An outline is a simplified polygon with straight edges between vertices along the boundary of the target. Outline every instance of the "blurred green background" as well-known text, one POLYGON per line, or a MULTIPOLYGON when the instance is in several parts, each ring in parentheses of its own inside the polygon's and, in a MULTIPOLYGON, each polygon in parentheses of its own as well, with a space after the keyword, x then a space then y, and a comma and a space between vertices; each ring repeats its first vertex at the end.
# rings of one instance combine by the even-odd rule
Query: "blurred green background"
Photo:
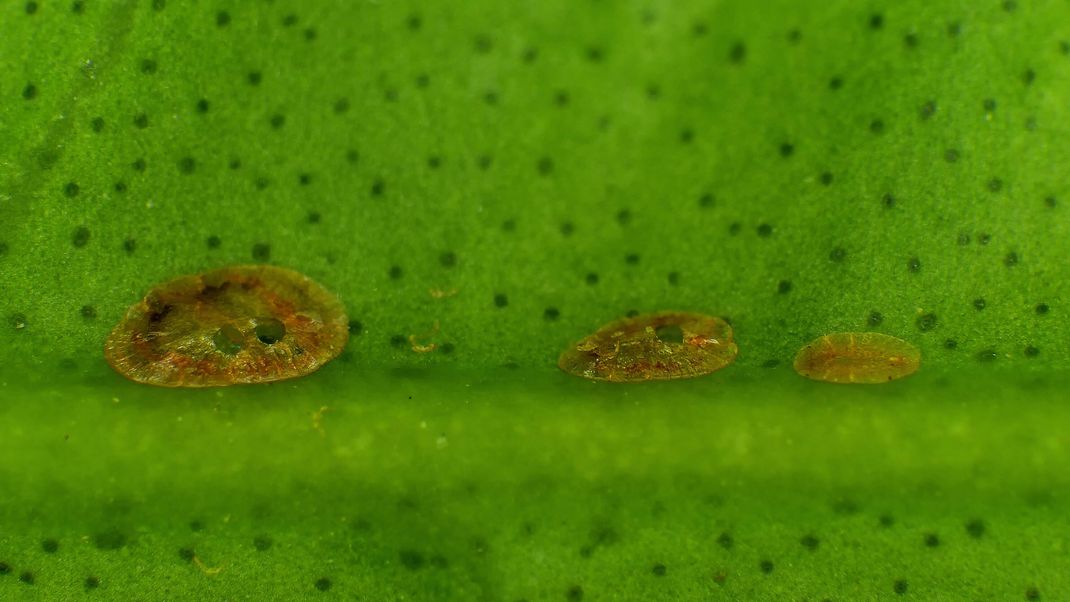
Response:
POLYGON ((1070 6, 1065 2, 679 2, 590 0, 522 2, 18 1, 0 4, 0 410, 0 598, 560 600, 707 599, 1058 599, 1070 595, 1066 500, 1066 339, 1070 62, 1070 6), (273 385, 202 391, 169 391, 130 384, 107 368, 100 351, 107 332, 152 285, 182 274, 251 261, 297 268, 339 294, 356 322, 343 357, 308 378, 273 385), (588 383, 556 372, 555 357, 569 343, 624 314, 667 308, 729 317, 741 350, 735 365, 707 379, 633 386, 588 383), (801 381, 789 368, 796 349, 818 335, 837 330, 877 330, 911 341, 923 350, 922 373, 886 387, 846 388, 801 381), (413 353, 409 335, 437 343, 434 353, 413 353))

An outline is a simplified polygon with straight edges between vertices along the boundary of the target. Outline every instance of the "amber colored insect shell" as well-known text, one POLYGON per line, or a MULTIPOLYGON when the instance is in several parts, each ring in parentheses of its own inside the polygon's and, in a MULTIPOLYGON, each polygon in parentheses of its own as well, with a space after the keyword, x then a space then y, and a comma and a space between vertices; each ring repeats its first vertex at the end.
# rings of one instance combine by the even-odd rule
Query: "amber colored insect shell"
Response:
POLYGON ((908 376, 919 369, 921 357, 919 348, 903 340, 882 333, 865 332, 861 333, 833 333, 820 337, 803 347, 798 353, 794 362, 794 368, 800 375, 815 380, 837 383, 854 383, 869 384, 882 383, 908 376))
POLYGON ((733 361, 738 352, 730 326, 720 318, 685 312, 661 312, 613 321, 561 353, 558 364, 565 372, 593 380, 624 382, 685 378, 705 375, 725 367, 733 361))
POLYGON ((104 353, 109 364, 122 375, 137 382, 170 387, 203 387, 282 380, 311 373, 341 353, 348 339, 348 321, 341 301, 322 286, 296 271, 265 265, 230 267, 178 278, 156 286, 140 302, 132 306, 106 340, 104 353))

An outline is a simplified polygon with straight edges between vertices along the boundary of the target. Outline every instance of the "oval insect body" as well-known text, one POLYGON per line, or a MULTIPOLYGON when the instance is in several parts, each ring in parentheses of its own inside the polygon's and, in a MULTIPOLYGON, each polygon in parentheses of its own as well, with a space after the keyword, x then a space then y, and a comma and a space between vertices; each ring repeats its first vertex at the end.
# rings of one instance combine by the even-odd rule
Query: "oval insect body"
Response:
POLYGON ((735 359, 738 349, 733 339, 731 327, 721 318, 686 312, 659 312, 611 322, 575 344, 560 355, 558 366, 566 372, 589 379, 616 382, 628 382, 696 377, 711 373, 728 365, 735 359))
POLYGON ((264 265, 230 267, 174 279, 152 288, 143 300, 130 308, 105 342, 105 358, 116 371, 135 382, 172 387, 198 387, 267 382, 297 377, 313 372, 342 352, 348 339, 348 318, 339 299, 320 285, 296 271, 264 265))
POLYGON ((861 333, 832 333, 821 337, 804 346, 798 353, 794 362, 795 371, 805 377, 826 382, 872 384, 887 382, 913 374, 920 366, 921 355, 917 347, 903 340, 882 333, 865 332, 861 333))

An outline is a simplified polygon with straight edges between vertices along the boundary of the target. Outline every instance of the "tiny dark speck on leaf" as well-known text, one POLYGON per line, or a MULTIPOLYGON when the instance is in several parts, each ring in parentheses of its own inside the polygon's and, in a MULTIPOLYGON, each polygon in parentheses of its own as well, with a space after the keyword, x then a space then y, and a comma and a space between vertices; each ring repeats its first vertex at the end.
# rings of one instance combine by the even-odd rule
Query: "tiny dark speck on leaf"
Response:
POLYGON ((743 42, 737 42, 730 48, 729 57, 730 61, 737 64, 744 62, 746 55, 746 47, 743 42))
POLYGON ((931 100, 922 104, 919 110, 919 115, 921 119, 926 120, 932 117, 936 111, 937 106, 935 101, 931 100))
POLYGON ((937 316, 932 313, 923 313, 916 318, 916 326, 920 331, 925 332, 931 331, 937 326, 938 320, 937 316))

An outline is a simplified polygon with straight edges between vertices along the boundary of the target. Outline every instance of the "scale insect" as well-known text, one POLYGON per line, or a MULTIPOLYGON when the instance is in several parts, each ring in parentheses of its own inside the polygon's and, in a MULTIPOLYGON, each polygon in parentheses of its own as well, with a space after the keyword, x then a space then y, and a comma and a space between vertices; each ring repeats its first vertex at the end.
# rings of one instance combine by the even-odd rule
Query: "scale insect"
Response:
POLYGON ((725 367, 734 361, 738 351, 731 328, 723 319, 694 313, 666 311, 618 320, 610 323, 575 344, 561 354, 558 364, 563 371, 588 379, 615 382, 630 382, 687 378, 705 375, 725 367))
POLYGON ((884 334, 872 332, 856 333, 831 333, 818 338, 800 349, 794 361, 794 368, 797 373, 809 379, 835 383, 847 383, 874 384, 887 382, 908 376, 917 371, 920 365, 921 357, 919 349, 906 341, 884 334))
POLYGON ((174 279, 152 288, 142 301, 132 306, 107 338, 104 350, 105 359, 117 372, 135 382, 168 387, 203 387, 270 382, 310 374, 341 353, 348 340, 348 320, 341 301, 321 285, 295 271, 267 265, 250 265, 224 268, 174 279))

